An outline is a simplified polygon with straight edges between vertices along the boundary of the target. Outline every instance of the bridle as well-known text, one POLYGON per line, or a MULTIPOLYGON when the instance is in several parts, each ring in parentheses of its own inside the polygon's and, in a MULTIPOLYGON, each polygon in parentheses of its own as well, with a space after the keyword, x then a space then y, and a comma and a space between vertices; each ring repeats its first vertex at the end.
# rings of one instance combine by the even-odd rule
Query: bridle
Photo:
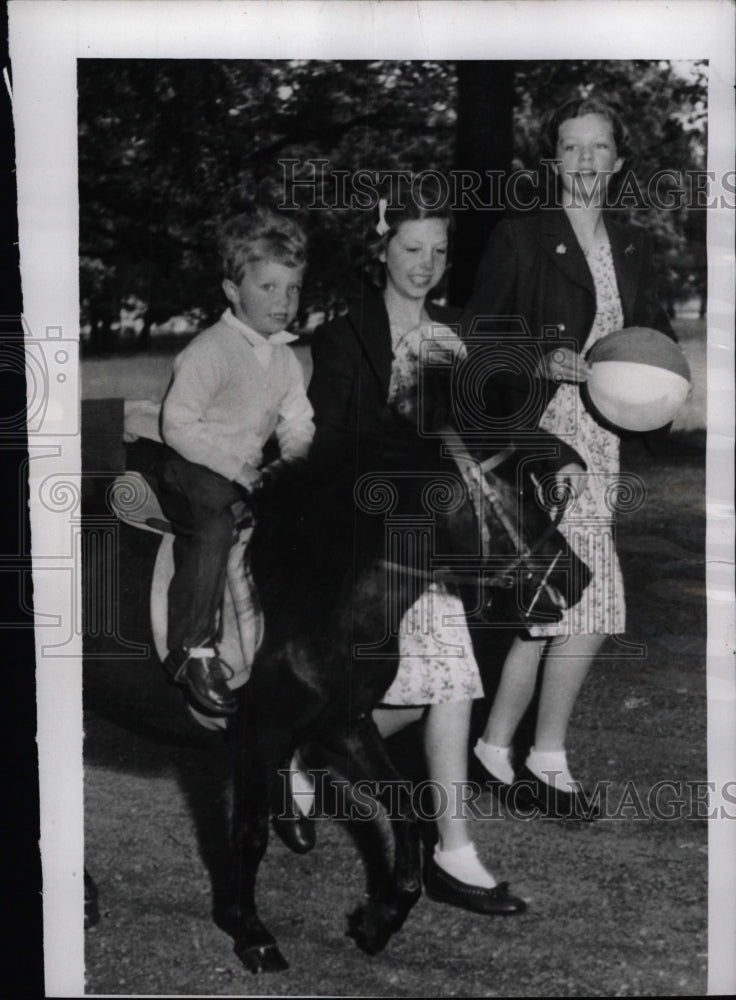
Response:
MULTIPOLYGON (((531 580, 532 571, 522 569, 524 563, 538 552, 541 547, 557 529, 564 513, 564 506, 559 508, 531 547, 517 530, 506 510, 500 494, 487 475, 514 454, 515 447, 506 447, 480 462, 471 456, 458 433, 451 427, 444 427, 441 432, 444 455, 452 458, 456 464, 474 511, 480 534, 480 554, 484 564, 493 557, 491 535, 484 509, 489 507, 511 541, 515 553, 509 562, 483 578, 485 586, 507 589, 513 587, 519 569, 531 580)), ((382 560, 385 566, 395 571, 424 579, 428 582, 467 584, 467 578, 454 573, 451 569, 439 567, 432 570, 403 566, 389 560, 382 560)), ((547 591, 554 603, 565 603, 561 595, 548 583, 562 553, 560 548, 551 561, 535 590, 524 613, 524 617, 529 617, 543 592, 547 591)), ((539 482, 532 473, 532 481, 537 488, 539 482)))

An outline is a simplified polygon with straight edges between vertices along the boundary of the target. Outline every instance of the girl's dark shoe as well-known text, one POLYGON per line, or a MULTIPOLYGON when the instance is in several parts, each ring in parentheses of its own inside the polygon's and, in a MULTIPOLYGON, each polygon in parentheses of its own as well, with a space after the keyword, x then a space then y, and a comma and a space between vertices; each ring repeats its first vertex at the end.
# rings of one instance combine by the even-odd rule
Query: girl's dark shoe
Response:
POLYGON ((296 814, 292 816, 284 815, 272 817, 272 825, 275 832, 286 846, 293 852, 299 854, 305 854, 312 850, 316 842, 316 831, 314 819, 296 814))
POLYGON ((482 754, 481 741, 478 740, 472 754, 470 761, 469 775, 472 780, 477 780, 481 786, 490 790, 500 803, 504 804, 512 785, 498 777, 482 754))
POLYGON ((540 779, 525 765, 517 774, 515 780, 506 793, 506 806, 523 814, 537 813, 543 817, 591 821, 600 818, 600 809, 597 803, 588 799, 582 789, 578 792, 572 793, 557 788, 540 779))
POLYGON ((506 916, 521 913, 526 910, 526 902, 508 893, 508 882, 502 882, 492 888, 485 888, 460 881, 442 869, 431 857, 426 866, 424 887, 427 895, 432 900, 449 904, 474 912, 486 915, 497 915, 506 916))

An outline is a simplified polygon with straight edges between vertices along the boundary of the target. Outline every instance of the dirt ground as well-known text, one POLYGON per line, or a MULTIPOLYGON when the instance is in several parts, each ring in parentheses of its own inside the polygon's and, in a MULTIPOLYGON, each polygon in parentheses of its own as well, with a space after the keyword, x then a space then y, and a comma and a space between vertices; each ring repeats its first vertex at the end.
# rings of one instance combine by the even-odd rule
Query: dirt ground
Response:
MULTIPOLYGON (((649 492, 643 508, 621 517, 618 541, 627 590, 628 624, 624 645, 609 641, 585 685, 572 720, 569 747, 573 770, 588 786, 605 779, 610 817, 591 824, 512 818, 483 793, 474 832, 480 855, 530 903, 527 914, 509 919, 485 918, 421 898, 402 930, 378 957, 368 958, 345 936, 346 916, 363 894, 363 869, 356 851, 338 824, 319 822, 317 848, 298 858, 273 837, 258 883, 261 915, 278 940, 291 968, 281 975, 252 977, 233 954, 231 940, 211 920, 213 886, 228 875, 223 866, 229 759, 224 741, 197 728, 184 714, 177 692, 165 684, 155 657, 122 658, 120 645, 103 636, 89 642, 85 674, 85 858, 99 889, 101 921, 86 934, 87 993, 96 994, 287 996, 652 996, 705 994, 707 965, 707 824, 693 784, 706 780, 704 431, 694 415, 654 458, 637 442, 625 446, 624 467, 644 477, 649 492), (663 780, 675 783, 655 801, 653 792, 663 780)), ((123 527, 119 632, 128 643, 149 644, 144 581, 154 556, 151 538, 123 527)), ((416 729, 394 748, 399 756, 419 746, 416 729)))

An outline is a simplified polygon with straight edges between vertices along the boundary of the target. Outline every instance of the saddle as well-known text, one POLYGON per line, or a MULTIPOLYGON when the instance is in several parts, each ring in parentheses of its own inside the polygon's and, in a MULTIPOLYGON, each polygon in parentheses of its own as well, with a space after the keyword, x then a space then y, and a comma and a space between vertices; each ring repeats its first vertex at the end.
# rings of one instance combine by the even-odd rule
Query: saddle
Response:
MULTIPOLYGON (((174 573, 174 531, 163 511, 157 495, 157 482, 155 471, 157 453, 162 459, 164 446, 159 431, 160 404, 146 400, 135 400, 124 403, 123 440, 129 445, 143 438, 153 458, 146 471, 128 470, 116 477, 111 486, 109 496, 110 507, 121 522, 131 527, 159 535, 160 541, 152 576, 150 602, 151 624, 156 653, 162 661, 167 655, 168 588, 174 573)), ((241 520, 236 540, 230 550, 227 567, 227 580, 219 625, 220 638, 218 644, 220 654, 234 672, 227 684, 233 691, 240 688, 248 682, 254 658, 263 638, 263 615, 250 568, 249 545, 254 526, 251 520, 241 520)), ((189 711, 200 724, 209 729, 225 729, 227 720, 204 714, 188 704, 189 711)))

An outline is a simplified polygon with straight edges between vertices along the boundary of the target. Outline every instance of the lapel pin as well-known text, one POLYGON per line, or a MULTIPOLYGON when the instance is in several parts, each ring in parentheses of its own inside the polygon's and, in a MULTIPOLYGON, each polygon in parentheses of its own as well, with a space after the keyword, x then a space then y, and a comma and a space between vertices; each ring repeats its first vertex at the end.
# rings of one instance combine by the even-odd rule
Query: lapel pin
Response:
POLYGON ((624 253, 626 256, 630 256, 635 252, 635 248, 633 244, 630 244, 625 248, 624 253))
POLYGON ((567 248, 565 244, 563 243, 559 243, 555 249, 556 254, 564 254, 567 252, 567 248))

